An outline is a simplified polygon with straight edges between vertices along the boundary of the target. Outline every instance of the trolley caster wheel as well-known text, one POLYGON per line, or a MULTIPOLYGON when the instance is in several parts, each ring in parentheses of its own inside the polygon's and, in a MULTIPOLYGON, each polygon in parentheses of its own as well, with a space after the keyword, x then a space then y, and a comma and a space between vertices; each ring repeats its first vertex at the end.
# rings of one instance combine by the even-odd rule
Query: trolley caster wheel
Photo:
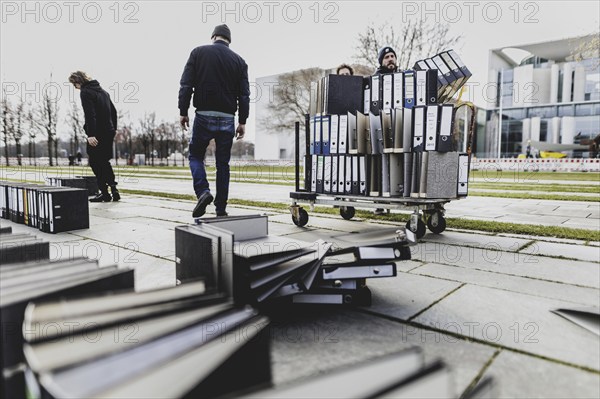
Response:
POLYGON ((298 208, 298 218, 296 218, 293 214, 292 216, 292 220, 295 225, 299 227, 303 227, 308 223, 309 217, 309 216, 306 210, 302 208, 298 208))
POLYGON ((426 227, 424 222, 419 218, 417 225, 416 231, 411 228, 411 223, 409 220, 406 225, 406 229, 408 229, 415 233, 417 239, 420 239, 425 235, 426 231, 426 227))
POLYGON ((442 214, 439 212, 434 212, 427 220, 427 227, 432 233, 437 234, 441 234, 446 228, 446 221, 442 214))
POLYGON ((340 206, 340 214, 345 220, 349 220, 353 218, 355 215, 355 208, 353 207, 346 207, 342 206, 341 208, 340 206))

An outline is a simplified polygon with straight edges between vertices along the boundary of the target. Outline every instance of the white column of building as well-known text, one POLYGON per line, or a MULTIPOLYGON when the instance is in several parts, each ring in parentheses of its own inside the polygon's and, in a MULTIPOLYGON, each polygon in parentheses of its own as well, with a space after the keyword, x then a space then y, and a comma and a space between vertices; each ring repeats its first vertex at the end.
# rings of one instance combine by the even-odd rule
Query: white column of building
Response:
POLYGON ((535 141, 540 141, 541 122, 541 118, 539 117, 532 117, 531 119, 530 136, 530 140, 535 141))
POLYGON ((554 144, 559 144, 560 140, 560 134, 561 118, 559 117, 553 117, 551 121, 551 136, 547 136, 547 140, 546 141, 551 143, 554 144))
POLYGON ((531 140, 531 120, 530 118, 526 118, 522 120, 522 141, 524 145, 527 145, 527 141, 531 140))
POLYGON ((586 74, 584 66, 580 65, 575 66, 574 80, 573 101, 580 102, 585 100, 585 90, 586 74))
POLYGON ((561 123, 561 144, 574 144, 574 138, 576 134, 575 129, 575 118, 571 116, 563 116, 561 123))
POLYGON ((558 101, 559 79, 559 72, 560 68, 558 64, 554 64, 551 66, 550 89, 550 103, 557 103, 558 101))
POLYGON ((571 91, 572 81, 573 66, 569 63, 565 63, 563 67, 563 77, 562 98, 562 102, 572 102, 572 95, 571 91))

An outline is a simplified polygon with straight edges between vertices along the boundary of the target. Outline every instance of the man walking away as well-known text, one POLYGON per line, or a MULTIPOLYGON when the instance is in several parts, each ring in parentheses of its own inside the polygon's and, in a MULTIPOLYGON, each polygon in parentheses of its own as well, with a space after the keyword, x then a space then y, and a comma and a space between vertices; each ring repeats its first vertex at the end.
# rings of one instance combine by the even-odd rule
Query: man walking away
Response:
POLYGON ((193 92, 193 104, 196 110, 193 124, 192 137, 189 144, 189 159, 195 193, 198 199, 197 203, 192 213, 193 217, 204 216, 207 206, 213 201, 206 175, 204 162, 206 150, 211 140, 215 139, 216 149, 215 155, 217 172, 216 181, 216 197, 214 202, 217 216, 226 216, 230 174, 229 164, 234 135, 239 141, 245 135, 245 126, 249 111, 249 97, 248 68, 244 59, 230 49, 231 33, 227 25, 216 26, 211 36, 212 44, 197 47, 192 51, 186 64, 180 82, 179 98, 180 122, 185 131, 189 125, 188 110, 193 92), (234 130, 234 116, 239 107, 238 126, 234 130))
POLYGON ((98 186, 101 192, 93 198, 89 202, 102 202, 119 201, 121 197, 116 185, 115 176, 110 161, 113 156, 113 142, 115 137, 117 125, 117 113, 108 93, 102 89, 98 81, 91 79, 85 72, 77 71, 70 75, 69 80, 75 88, 81 90, 80 96, 85 119, 84 130, 87 136, 87 150, 90 166, 97 179, 98 186), (111 187, 112 197, 108 191, 108 187, 111 187))

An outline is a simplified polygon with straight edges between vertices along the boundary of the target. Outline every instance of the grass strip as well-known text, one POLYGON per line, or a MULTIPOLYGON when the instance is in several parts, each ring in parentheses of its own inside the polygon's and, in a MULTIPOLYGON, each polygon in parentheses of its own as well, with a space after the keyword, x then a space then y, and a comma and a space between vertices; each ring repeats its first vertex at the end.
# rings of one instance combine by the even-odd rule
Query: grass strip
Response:
MULTIPOLYGON (((534 225, 456 218, 446 218, 448 228, 456 229, 481 231, 495 233, 507 233, 581 240, 588 241, 600 241, 600 231, 553 226, 534 225)), ((405 223, 410 219, 410 214, 398 213, 393 213, 382 215, 376 215, 369 211, 357 210, 355 216, 361 219, 405 223)), ((229 199, 228 204, 287 211, 290 205, 282 203, 275 203, 237 199, 229 199)), ((123 190, 121 192, 130 194, 143 195, 165 198, 196 201, 195 195, 187 194, 177 194, 136 190, 123 190)), ((339 208, 316 206, 312 213, 334 215, 339 215, 339 208)))
POLYGON ((571 201, 594 202, 600 202, 600 196, 596 197, 571 195, 531 193, 500 192, 482 192, 475 190, 469 190, 469 196, 487 197, 502 198, 525 199, 547 200, 562 201, 571 201))
POLYGON ((514 183, 527 182, 534 183, 539 180, 558 180, 581 181, 593 181, 600 182, 600 172, 538 172, 519 170, 508 170, 498 171, 494 169, 489 169, 487 170, 471 170, 469 176, 471 178, 485 179, 489 181, 493 181, 499 179, 513 179, 514 183))
POLYGON ((489 183, 474 182, 470 184, 470 188, 474 188, 500 190, 527 191, 531 191, 569 193, 587 193, 600 194, 600 186, 552 184, 537 184, 521 183, 511 184, 489 183))

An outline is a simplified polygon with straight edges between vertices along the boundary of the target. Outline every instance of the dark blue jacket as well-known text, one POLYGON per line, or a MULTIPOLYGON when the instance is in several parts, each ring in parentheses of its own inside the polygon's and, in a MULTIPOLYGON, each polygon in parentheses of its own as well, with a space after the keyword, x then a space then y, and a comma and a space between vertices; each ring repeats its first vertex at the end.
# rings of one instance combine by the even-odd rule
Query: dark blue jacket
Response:
POLYGON ((239 109, 239 124, 245 124, 249 114, 249 95, 248 68, 244 59, 230 49, 226 42, 218 40, 212 44, 197 47, 192 51, 186 64, 180 81, 179 102, 180 116, 187 116, 191 97, 193 92, 193 104, 197 111, 216 111, 233 114, 239 109))

